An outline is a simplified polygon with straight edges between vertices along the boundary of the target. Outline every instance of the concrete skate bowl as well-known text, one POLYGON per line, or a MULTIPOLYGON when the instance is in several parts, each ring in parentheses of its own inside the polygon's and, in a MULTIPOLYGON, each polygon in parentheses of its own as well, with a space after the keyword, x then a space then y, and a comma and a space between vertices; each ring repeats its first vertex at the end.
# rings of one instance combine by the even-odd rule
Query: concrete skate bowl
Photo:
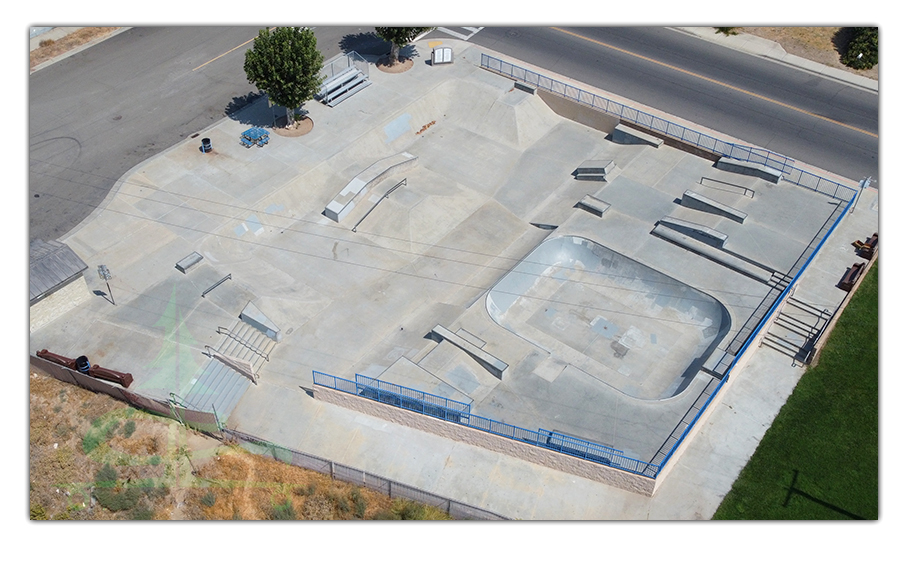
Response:
POLYGON ((486 296, 486 307, 493 321, 547 353, 546 357, 576 368, 628 396, 641 400, 660 400, 674 397, 687 389, 705 361, 731 329, 731 319, 725 307, 713 297, 590 240, 575 236, 561 236, 544 241, 493 286, 486 296))

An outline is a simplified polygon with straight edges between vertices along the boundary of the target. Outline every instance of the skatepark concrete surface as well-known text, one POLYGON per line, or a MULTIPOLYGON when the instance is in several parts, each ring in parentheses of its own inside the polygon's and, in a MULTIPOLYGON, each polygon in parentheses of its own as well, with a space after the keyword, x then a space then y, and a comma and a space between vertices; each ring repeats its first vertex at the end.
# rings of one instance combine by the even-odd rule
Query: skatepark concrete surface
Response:
MULTIPOLYGON (((272 442, 364 470, 512 518, 549 520, 709 519, 803 373, 790 357, 763 346, 729 382, 654 496, 646 497, 317 401, 309 395, 314 370, 350 379, 358 373, 472 404, 472 413, 531 429, 554 429, 613 446, 640 460, 649 460, 710 378, 698 369, 733 337, 768 291, 770 286, 650 234, 663 217, 676 217, 728 235, 727 250, 776 271, 787 272, 834 210, 838 201, 782 181, 778 184, 715 169, 712 162, 671 147, 616 143, 605 133, 557 115, 542 97, 516 89, 513 81, 478 67, 483 49, 455 40, 419 41, 414 66, 403 74, 386 74, 369 65, 371 86, 332 108, 311 100, 306 106, 315 128, 303 137, 281 136, 270 128, 276 113, 265 97, 127 172, 97 211, 62 239, 92 268, 104 264, 113 274, 109 290, 92 269, 84 275, 94 297, 31 334, 30 352, 44 349, 73 357, 87 353, 94 363, 134 375, 133 390, 152 396, 184 395, 208 359, 206 352, 251 301, 284 335, 227 419, 228 426, 272 442), (372 184, 341 223, 323 216, 323 210, 355 177, 377 162, 405 152, 418 158, 413 167, 372 184), (459 334, 510 366, 500 380, 466 353, 429 335, 437 325, 459 334), (695 189, 748 215, 744 224, 679 205, 684 190, 695 189), (621 172, 610 182, 574 180, 573 170, 590 160, 613 160, 621 172), (254 125, 271 129, 269 144, 244 148, 239 134, 254 125), (431 66, 428 53, 438 43, 454 48, 454 64, 431 66), (574 206, 588 193, 612 205, 602 217, 574 206), (174 265, 196 251, 204 259, 183 274, 174 265), (626 273, 605 273, 600 259, 622 259, 626 273), (551 255, 538 247, 556 238, 568 240, 551 255), (212 153, 200 152, 203 138, 211 139, 212 153)), ((878 231, 878 195, 865 189, 796 286, 795 298, 833 312, 847 295, 835 286, 857 257, 851 243, 878 231)), ((678 122, 612 94, 589 90, 678 122)), ((579 87, 579 82, 522 64, 579 87)), ((858 182, 828 176, 852 188, 858 182)))

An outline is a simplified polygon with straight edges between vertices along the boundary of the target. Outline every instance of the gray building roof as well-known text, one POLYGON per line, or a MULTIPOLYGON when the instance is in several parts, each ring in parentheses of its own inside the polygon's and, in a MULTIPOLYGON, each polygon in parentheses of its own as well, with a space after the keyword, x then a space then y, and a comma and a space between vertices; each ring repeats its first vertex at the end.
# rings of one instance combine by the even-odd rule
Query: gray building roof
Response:
POLYGON ((88 267, 67 245, 54 240, 47 242, 37 239, 30 243, 30 305, 34 304, 45 297, 60 289, 79 277, 88 267))

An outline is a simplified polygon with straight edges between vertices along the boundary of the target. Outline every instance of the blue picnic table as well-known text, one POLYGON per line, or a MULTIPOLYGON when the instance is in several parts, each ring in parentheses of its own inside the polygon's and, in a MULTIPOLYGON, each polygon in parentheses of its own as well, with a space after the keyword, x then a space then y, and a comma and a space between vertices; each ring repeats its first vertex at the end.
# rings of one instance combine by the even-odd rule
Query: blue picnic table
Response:
POLYGON ((241 135, 240 143, 248 148, 254 145, 261 147, 269 142, 269 132, 263 128, 257 127, 253 127, 243 132, 241 135))

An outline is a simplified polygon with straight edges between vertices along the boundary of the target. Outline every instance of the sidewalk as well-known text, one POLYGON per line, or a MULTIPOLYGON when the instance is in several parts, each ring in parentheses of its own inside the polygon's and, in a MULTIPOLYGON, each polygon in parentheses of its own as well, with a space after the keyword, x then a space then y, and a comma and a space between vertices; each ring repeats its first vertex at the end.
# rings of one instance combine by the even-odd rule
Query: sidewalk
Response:
POLYGON ((776 42, 748 34, 740 34, 732 36, 716 33, 715 28, 709 27, 681 27, 676 29, 705 40, 732 49, 761 57, 865 89, 877 93, 879 88, 878 81, 857 75, 851 72, 808 60, 788 53, 776 42))

